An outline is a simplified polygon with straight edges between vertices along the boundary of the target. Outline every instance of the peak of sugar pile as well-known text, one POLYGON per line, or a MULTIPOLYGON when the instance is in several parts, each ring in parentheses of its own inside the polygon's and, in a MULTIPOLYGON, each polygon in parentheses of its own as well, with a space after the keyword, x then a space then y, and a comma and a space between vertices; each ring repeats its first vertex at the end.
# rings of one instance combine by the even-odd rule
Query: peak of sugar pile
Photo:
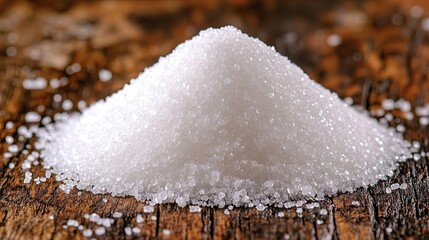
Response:
POLYGON ((208 29, 177 47, 173 52, 145 71, 118 92, 96 103, 79 114, 63 115, 57 123, 48 126, 39 133, 38 147, 42 150, 43 164, 57 174, 57 179, 64 181, 63 189, 68 190, 74 186, 97 193, 111 193, 118 196, 130 195, 153 204, 165 202, 175 202, 182 206, 189 204, 208 206, 265 206, 271 204, 278 206, 293 199, 311 199, 372 184, 391 175, 400 161, 410 157, 408 148, 410 144, 394 131, 383 126, 373 119, 349 106, 328 90, 312 80, 298 67, 259 40, 248 36, 233 27, 226 27, 218 29, 208 29))

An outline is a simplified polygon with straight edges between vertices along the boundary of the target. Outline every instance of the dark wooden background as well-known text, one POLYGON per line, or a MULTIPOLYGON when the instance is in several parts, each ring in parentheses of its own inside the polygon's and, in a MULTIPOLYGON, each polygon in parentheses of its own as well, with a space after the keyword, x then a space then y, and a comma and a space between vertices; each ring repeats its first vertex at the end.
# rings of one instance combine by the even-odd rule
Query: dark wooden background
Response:
MULTIPOLYGON (((200 213, 190 213, 188 208, 180 208, 174 204, 156 205, 154 213, 143 213, 144 203, 138 202, 131 198, 115 198, 105 195, 97 195, 84 191, 79 196, 77 189, 66 195, 53 179, 38 185, 33 182, 24 185, 21 165, 26 156, 22 152, 9 159, 2 157, 8 146, 4 136, 17 136, 16 127, 24 123, 24 114, 42 105, 46 109, 40 108, 42 116, 49 116, 62 111, 60 105, 52 100, 54 94, 60 94, 74 103, 73 111, 77 111, 77 101, 83 100, 90 104, 116 91, 146 67, 156 62, 159 56, 168 54, 176 45, 208 27, 218 27, 231 24, 275 47, 281 53, 288 56, 314 79, 343 97, 351 97, 355 103, 371 111, 379 110, 381 100, 387 98, 409 100, 414 106, 429 103, 429 35, 423 21, 429 15, 429 2, 424 0, 385 0, 325 1, 296 0, 282 1, 268 0, 259 2, 250 0, 206 1, 193 0, 185 1, 64 1, 42 0, 29 2, 0 0, 0 239, 83 239, 82 232, 72 227, 62 229, 68 219, 76 219, 86 227, 95 229, 96 225, 83 218, 84 213, 97 213, 104 217, 112 217, 114 210, 124 213, 101 238, 122 238, 255 239, 420 239, 428 236, 429 220, 429 201, 428 158, 403 163, 391 178, 367 189, 360 189, 354 193, 338 194, 320 202, 320 208, 305 209, 300 217, 295 208, 287 209, 269 208, 261 212, 251 209, 234 209, 226 216, 223 209, 203 208, 200 213), (66 76, 69 82, 58 89, 27 90, 22 87, 23 79, 39 77, 48 79, 66 76), (109 69, 114 76, 110 82, 98 81, 99 69, 109 69), (386 194, 385 189, 393 183, 407 183, 409 187, 386 194), (123 231, 128 226, 142 228, 141 234, 127 237, 123 231), (69 75, 65 69, 73 63, 81 64, 81 71, 69 75), (338 36, 342 39, 338 46, 328 45, 328 36, 338 36), (136 213, 142 213, 146 221, 136 224, 136 213), (12 129, 4 128, 7 120, 16 123, 12 129), (321 208, 329 209, 327 215, 318 214, 321 208), (162 229, 171 229, 171 236, 164 235, 162 229), (10 56, 11 47, 16 48, 16 56, 10 56), (7 168, 10 162, 17 164, 14 169, 7 168), (353 206, 351 201, 360 201, 360 206, 353 206), (283 211, 286 216, 280 217, 276 214, 283 211)), ((406 127, 405 138, 420 142, 424 150, 428 151, 428 128, 418 124, 418 119, 406 120, 400 111, 392 111, 393 115, 406 127)), ((33 167, 34 177, 41 176, 45 173, 41 167, 33 167)), ((21 149, 27 144, 35 143, 31 140, 17 143, 21 149)))

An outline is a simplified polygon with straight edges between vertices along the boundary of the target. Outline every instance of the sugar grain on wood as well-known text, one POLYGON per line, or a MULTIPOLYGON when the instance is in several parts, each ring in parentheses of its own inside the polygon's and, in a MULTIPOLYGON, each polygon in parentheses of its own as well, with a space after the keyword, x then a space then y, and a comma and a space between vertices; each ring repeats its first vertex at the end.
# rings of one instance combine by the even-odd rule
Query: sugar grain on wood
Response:
MULTIPOLYGON (((110 193, 117 196, 131 195, 152 205, 165 202, 176 202, 180 207, 189 204, 203 206, 250 206, 263 211, 267 205, 283 206, 288 202, 298 199, 315 199, 338 192, 352 191, 359 187, 375 184, 379 180, 391 176, 399 161, 404 161, 411 156, 408 149, 410 145, 402 136, 344 102, 336 95, 312 80, 297 66, 258 39, 252 38, 232 27, 226 27, 219 29, 209 29, 179 46, 169 55, 160 59, 158 63, 146 70, 117 93, 92 105, 80 114, 58 115, 55 124, 49 124, 38 133, 38 147, 41 151, 45 167, 51 169, 64 184, 62 188, 68 192, 74 186, 97 193, 110 193)), ((396 107, 388 101, 383 103, 385 110, 396 107)), ((399 107, 408 109, 407 103, 403 101, 399 107)), ((153 208, 145 207, 144 212, 150 212, 153 208)))

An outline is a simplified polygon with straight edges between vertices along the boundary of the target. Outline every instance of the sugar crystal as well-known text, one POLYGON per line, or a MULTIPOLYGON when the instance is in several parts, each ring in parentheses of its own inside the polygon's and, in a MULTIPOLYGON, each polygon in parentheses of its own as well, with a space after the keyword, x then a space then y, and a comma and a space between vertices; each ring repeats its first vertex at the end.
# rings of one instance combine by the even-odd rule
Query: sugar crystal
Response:
POLYGON ((111 80, 112 76, 112 74, 109 70, 103 69, 99 71, 99 77, 100 81, 106 82, 111 80))
POLYGON ((132 231, 131 227, 125 227, 124 231, 126 232, 124 233, 128 236, 131 236, 132 235, 132 231))
POLYGON ((26 113, 25 117, 25 121, 31 123, 40 122, 41 118, 41 117, 38 113, 34 112, 30 112, 26 113))
POLYGON ((91 237, 93 233, 94 232, 90 229, 86 229, 82 231, 83 236, 86 237, 91 237))
POLYGON ((105 234, 105 228, 103 227, 99 227, 95 229, 95 234, 99 236, 105 234))

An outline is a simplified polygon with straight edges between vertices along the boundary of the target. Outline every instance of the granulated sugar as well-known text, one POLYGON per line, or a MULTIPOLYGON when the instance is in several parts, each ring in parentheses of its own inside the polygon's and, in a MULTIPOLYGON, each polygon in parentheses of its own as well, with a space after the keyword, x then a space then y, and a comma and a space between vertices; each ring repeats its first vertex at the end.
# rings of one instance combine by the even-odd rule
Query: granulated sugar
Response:
POLYGON ((272 48, 232 27, 218 29, 208 29, 192 39, 178 46, 172 53, 144 72, 118 92, 84 110, 82 114, 58 115, 55 124, 49 124, 38 133, 38 144, 45 167, 50 168, 64 184, 61 188, 67 191, 74 187, 89 190, 95 193, 110 193, 117 196, 130 195, 153 204, 167 202, 176 202, 180 207, 187 204, 224 207, 229 205, 255 207, 262 211, 268 205, 283 206, 285 202, 298 199, 312 199, 367 186, 392 175, 399 162, 411 157, 409 150, 410 143, 406 141, 393 129, 389 129, 340 100, 338 96, 310 79, 302 70, 272 48))

